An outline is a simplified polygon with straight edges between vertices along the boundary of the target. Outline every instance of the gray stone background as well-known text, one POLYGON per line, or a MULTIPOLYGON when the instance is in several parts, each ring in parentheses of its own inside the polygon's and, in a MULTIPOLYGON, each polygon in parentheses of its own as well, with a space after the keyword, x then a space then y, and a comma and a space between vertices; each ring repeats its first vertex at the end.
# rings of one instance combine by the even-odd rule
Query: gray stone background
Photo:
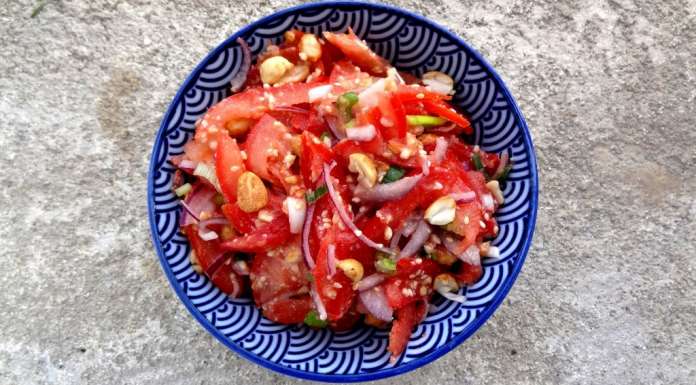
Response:
MULTIPOLYGON (((395 3, 425 15, 451 28, 484 54, 509 85, 529 123, 537 150, 541 190, 537 231, 527 263, 508 298, 487 324, 462 346, 430 365, 382 384, 696 384, 696 80, 696 1, 683 1, 505 1, 403 0, 395 3)), ((208 335, 178 301, 163 274, 150 241, 146 210, 146 175, 151 146, 162 115, 183 79, 209 50, 246 23, 289 4, 281 1, 48 1, 35 18, 30 17, 37 2, 3 0, 0 9, 0 277, 0 384, 288 384, 296 382, 243 360, 208 335)))

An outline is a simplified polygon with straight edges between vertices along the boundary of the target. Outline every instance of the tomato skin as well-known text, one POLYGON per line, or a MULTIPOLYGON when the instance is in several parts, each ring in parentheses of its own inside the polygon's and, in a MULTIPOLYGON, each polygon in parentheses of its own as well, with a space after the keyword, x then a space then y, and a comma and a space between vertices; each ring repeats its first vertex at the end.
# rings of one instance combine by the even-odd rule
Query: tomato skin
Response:
POLYGON ((441 267, 436 263, 429 259, 415 258, 403 258, 398 261, 396 274, 391 277, 383 284, 389 305, 394 309, 400 309, 431 294, 433 281, 434 277, 441 271, 441 267))
POLYGON ((218 137, 218 144, 215 155, 215 168, 217 177, 224 197, 227 202, 232 202, 236 201, 237 181, 239 177, 245 170, 242 156, 236 141, 223 132, 218 137))
POLYGON ((427 313, 427 302, 423 300, 413 302, 404 308, 396 310, 396 319, 393 323, 390 332, 388 350, 391 354, 391 360, 393 363, 405 349, 412 333, 414 327, 417 326, 427 313))
POLYGON ((423 103, 426 110, 431 113, 437 115, 454 123, 462 129, 465 133, 470 134, 474 132, 468 119, 457 112, 453 108, 443 101, 438 99, 439 100, 424 99, 423 103))
POLYGON ((398 97, 389 96, 391 97, 384 97, 379 99, 378 104, 378 109, 381 117, 374 122, 382 133, 383 138, 387 141, 394 139, 401 139, 405 138, 407 129, 404 106, 398 97), (386 126, 382 123, 386 120, 390 122, 390 125, 386 126))
MULTIPOLYGON (((197 225, 190 225, 182 227, 182 231, 188 238, 192 249, 195 253, 196 259, 205 273, 212 264, 224 251, 220 247, 220 243, 218 239, 207 241, 202 240, 198 235, 198 229, 197 225)), ((213 284, 226 294, 239 296, 244 290, 245 286, 242 278, 233 271, 230 264, 223 263, 210 275, 206 274, 213 284)))
POLYGON ((323 165, 331 162, 333 158, 332 151, 320 142, 315 144, 315 140, 320 141, 312 134, 306 131, 302 133, 301 143, 302 149, 300 160, 300 168, 303 180, 308 189, 314 187, 321 174, 323 169, 323 165))
POLYGON ((387 61, 374 53, 369 47, 357 37, 350 28, 348 32, 343 34, 339 33, 323 32, 325 39, 335 46, 355 64, 362 69, 374 75, 385 75, 389 65, 387 61))
POLYGON ((326 310, 329 321, 336 321, 343 317, 352 307, 355 293, 352 287, 352 281, 344 274, 342 270, 338 269, 332 277, 329 273, 328 264, 328 246, 333 243, 335 238, 333 234, 329 234, 322 242, 321 246, 315 260, 316 264, 312 272, 318 293, 326 310))
POLYGON ((313 301, 309 295, 300 295, 302 296, 287 298, 274 298, 267 302, 261 305, 262 312, 265 317, 272 321, 283 324, 296 324, 303 323, 306 316, 313 308, 313 301))
POLYGON ((458 282, 463 285, 472 285, 480 280, 483 274, 483 268, 481 264, 476 265, 474 264, 470 264, 465 262, 461 262, 460 266, 457 272, 453 275, 458 282))
POLYGON ((236 231, 244 234, 251 233, 255 229, 254 218, 257 216, 253 213, 247 213, 242 210, 239 207, 236 202, 234 203, 230 203, 222 205, 222 211, 225 216, 230 222, 236 231))
POLYGON ((247 155, 246 166, 253 172, 260 177, 276 184, 280 184, 276 177, 272 175, 271 167, 279 167, 279 163, 290 150, 290 146, 288 142, 285 138, 285 134, 289 132, 285 126, 270 115, 264 114, 261 118, 252 128, 248 134, 245 144, 245 148, 247 155), (273 160, 269 161, 269 151, 274 151, 278 153, 273 160))
POLYGON ((184 145, 184 158, 190 160, 194 162, 202 162, 207 163, 213 159, 213 153, 207 144, 196 142, 198 141, 191 140, 184 145))
POLYGON ((272 221, 257 228, 254 231, 243 236, 239 236, 224 242, 220 245, 222 249, 231 251, 250 252, 261 252, 282 245, 290 239, 291 235, 287 216, 276 214, 272 221))
POLYGON ((457 250, 462 252, 470 246, 475 244, 481 229, 479 222, 483 219, 482 208, 479 202, 475 200, 473 201, 464 203, 460 203, 457 205, 455 217, 454 221, 446 226, 446 230, 450 231, 462 237, 462 242, 458 245, 457 250))

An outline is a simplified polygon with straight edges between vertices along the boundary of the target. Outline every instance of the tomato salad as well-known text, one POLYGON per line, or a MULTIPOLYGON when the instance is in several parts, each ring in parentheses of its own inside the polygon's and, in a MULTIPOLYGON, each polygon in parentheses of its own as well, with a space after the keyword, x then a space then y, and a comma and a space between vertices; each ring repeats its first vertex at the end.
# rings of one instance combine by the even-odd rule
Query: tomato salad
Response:
POLYGON ((212 106, 196 124, 195 136, 172 161, 177 167, 173 186, 183 205, 180 227, 191 243, 190 259, 196 272, 206 275, 220 290, 232 297, 251 296, 266 318, 282 324, 304 323, 314 328, 349 329, 361 321, 376 328, 391 328, 388 349, 394 360, 403 352, 414 327, 424 319, 435 292, 451 301, 464 302, 459 288, 476 283, 483 274, 482 257, 499 258, 499 250, 489 242, 499 231, 493 214, 503 201, 500 185, 512 167, 507 155, 490 154, 462 141, 459 135, 473 132, 469 120, 449 104, 453 90, 454 80, 444 73, 431 71, 418 78, 398 71, 374 52, 350 30, 346 33, 325 32, 320 36, 290 29, 280 45, 270 45, 253 63, 247 45, 239 38, 245 56, 239 73, 231 82, 232 95, 212 106))

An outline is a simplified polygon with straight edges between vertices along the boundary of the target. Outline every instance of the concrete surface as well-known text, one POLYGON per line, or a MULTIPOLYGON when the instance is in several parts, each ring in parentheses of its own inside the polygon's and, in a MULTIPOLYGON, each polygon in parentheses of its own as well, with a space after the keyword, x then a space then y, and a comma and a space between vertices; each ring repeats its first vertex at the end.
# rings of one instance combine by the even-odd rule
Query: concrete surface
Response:
MULTIPOLYGON (((539 159, 541 191, 537 232, 527 264, 505 304, 471 340, 433 364, 383 384, 696 384, 696 143, 696 1, 506 1, 403 0, 396 3, 426 15, 452 28, 489 58, 513 91, 531 127, 539 159)), ((146 173, 151 144, 163 113, 182 80, 207 51, 240 26, 287 4, 281 1, 50 1, 35 18, 30 18, 35 1, 4 1, 0 9, 0 251, 3 266, 0 272, 0 384, 287 384, 296 382, 242 360, 203 331, 174 296, 160 268, 149 238, 146 211, 146 173)))

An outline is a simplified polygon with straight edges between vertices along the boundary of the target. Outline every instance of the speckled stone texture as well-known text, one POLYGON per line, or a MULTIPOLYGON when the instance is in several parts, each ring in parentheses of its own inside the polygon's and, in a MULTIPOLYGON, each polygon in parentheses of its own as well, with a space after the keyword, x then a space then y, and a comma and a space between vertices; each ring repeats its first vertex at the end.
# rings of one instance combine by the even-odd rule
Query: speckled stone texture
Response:
MULTIPOLYGON (((414 0, 396 4, 423 14, 455 30, 488 58, 509 85, 529 123, 537 150, 540 176, 540 207, 535 240, 526 264, 509 297, 486 325, 463 345, 431 365, 381 384, 692 384, 696 382, 696 32, 696 1, 683 1, 488 1, 414 0)), ((32 19, 33 1, 4 1, 0 9, 0 251, 3 266, 0 272, 0 384, 287 384, 296 382, 241 359, 207 334, 179 303, 162 272, 150 241, 146 210, 146 175, 151 147, 161 117, 183 79, 210 49, 244 24, 289 4, 281 1, 51 1, 32 19)))

